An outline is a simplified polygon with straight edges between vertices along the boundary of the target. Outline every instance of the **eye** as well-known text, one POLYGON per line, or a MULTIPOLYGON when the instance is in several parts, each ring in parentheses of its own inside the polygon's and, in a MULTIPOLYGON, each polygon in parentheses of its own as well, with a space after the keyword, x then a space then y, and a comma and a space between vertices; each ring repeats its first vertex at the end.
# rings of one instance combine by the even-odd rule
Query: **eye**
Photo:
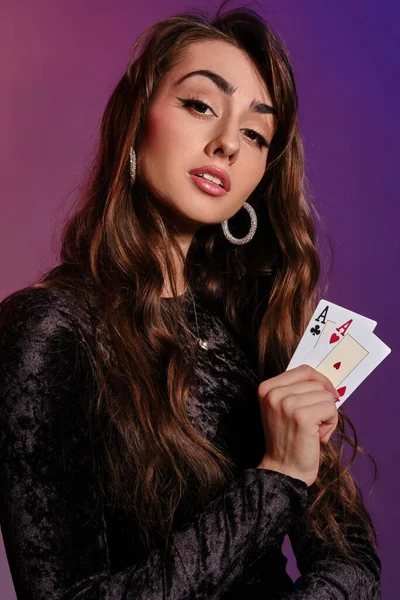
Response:
POLYGON ((192 108, 195 107, 196 112, 200 112, 200 114, 204 114, 205 113, 201 112, 201 108, 209 109, 213 112, 210 106, 203 102, 199 100, 191 99, 182 99, 178 98, 182 103, 184 107, 188 107, 192 108))
MULTIPOLYGON (((177 98, 182 102, 183 106, 194 109, 196 113, 203 115, 206 114, 201 110, 205 110, 209 109, 215 114, 211 107, 203 101, 195 99, 185 99, 177 98)), ((252 141, 255 141, 260 148, 264 147, 269 148, 269 145, 266 140, 262 135, 255 131, 250 129, 245 130, 254 137, 248 138, 252 141)))
POLYGON ((259 146, 260 147, 265 147, 269 148, 269 145, 263 136, 257 132, 253 130, 249 129, 245 130, 251 133, 249 134, 253 134, 255 137, 252 139, 256 139, 259 146))

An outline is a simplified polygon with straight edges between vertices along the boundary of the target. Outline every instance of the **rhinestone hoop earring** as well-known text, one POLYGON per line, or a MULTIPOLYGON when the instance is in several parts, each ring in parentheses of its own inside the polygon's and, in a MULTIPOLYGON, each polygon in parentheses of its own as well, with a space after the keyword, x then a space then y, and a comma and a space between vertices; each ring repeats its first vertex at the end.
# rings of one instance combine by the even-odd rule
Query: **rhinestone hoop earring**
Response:
POLYGON ((250 216, 251 222, 250 231, 245 237, 241 238, 233 237, 228 228, 228 220, 226 220, 221 223, 223 232, 225 236, 230 242, 234 244, 241 245, 245 244, 250 241, 253 237, 255 233, 257 226, 257 216, 255 211, 253 207, 249 203, 245 202, 243 206, 248 212, 250 216))
POLYGON ((134 184, 136 177, 136 154, 134 149, 132 145, 130 152, 130 180, 132 185, 134 184))

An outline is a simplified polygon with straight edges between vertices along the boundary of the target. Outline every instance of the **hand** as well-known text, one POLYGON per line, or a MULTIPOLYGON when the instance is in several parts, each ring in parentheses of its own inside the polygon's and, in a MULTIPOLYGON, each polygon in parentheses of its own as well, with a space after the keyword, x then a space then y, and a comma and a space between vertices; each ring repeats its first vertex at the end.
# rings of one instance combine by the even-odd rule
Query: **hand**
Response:
POLYGON ((309 487, 314 482, 318 474, 320 458, 320 442, 327 443, 337 425, 338 413, 335 403, 338 393, 329 379, 308 365, 302 365, 262 382, 257 389, 266 443, 266 452, 258 468, 275 470, 304 481, 309 487))

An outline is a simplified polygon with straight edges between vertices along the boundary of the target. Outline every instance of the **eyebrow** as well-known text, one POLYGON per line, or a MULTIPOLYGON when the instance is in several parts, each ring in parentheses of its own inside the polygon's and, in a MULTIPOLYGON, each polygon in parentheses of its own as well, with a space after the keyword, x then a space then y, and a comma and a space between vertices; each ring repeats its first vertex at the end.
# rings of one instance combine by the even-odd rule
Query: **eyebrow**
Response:
MULTIPOLYGON (((188 78, 199 75, 206 77, 212 81, 223 92, 228 96, 232 96, 236 92, 237 88, 235 88, 225 79, 221 76, 207 69, 202 69, 190 72, 181 77, 174 85, 178 85, 188 78)), ((271 106, 270 105, 253 100, 250 104, 249 108, 254 112, 262 114, 272 114, 277 115, 276 109, 271 106)))

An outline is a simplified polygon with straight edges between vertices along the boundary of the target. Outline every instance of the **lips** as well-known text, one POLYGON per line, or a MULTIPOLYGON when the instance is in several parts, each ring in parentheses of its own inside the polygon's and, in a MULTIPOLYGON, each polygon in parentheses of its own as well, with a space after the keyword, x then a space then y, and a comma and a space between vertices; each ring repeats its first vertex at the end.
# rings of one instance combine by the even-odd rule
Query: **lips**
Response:
POLYGON ((219 178, 223 184, 223 188, 228 192, 230 190, 231 186, 230 178, 228 174, 225 170, 218 168, 213 165, 205 165, 191 170, 189 173, 193 175, 201 175, 206 173, 219 178))

